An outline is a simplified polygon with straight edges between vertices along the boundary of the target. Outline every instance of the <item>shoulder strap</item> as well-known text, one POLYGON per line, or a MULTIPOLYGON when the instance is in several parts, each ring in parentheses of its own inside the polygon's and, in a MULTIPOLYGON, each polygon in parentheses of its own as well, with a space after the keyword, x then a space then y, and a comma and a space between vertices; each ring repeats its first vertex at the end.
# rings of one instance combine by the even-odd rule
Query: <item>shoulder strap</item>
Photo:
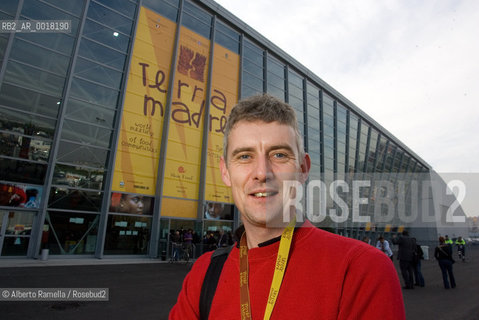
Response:
POLYGON ((204 278, 201 290, 200 299, 200 320, 207 320, 210 312, 212 301, 214 297, 218 283, 224 264, 228 257, 234 245, 230 245, 232 246, 217 248, 213 253, 211 257, 210 263, 204 278))

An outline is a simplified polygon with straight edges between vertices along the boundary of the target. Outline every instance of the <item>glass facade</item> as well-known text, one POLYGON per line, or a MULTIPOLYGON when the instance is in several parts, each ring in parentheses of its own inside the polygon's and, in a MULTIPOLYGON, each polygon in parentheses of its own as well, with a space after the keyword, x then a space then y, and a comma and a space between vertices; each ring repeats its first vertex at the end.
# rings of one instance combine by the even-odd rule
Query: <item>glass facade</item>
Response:
MULTIPOLYGON (((0 19, 43 20, 71 20, 71 32, 35 33, 0 33, 0 256, 38 257, 42 248, 55 255, 117 256, 122 255, 165 257, 171 253, 170 235, 177 230, 193 230, 196 256, 207 249, 205 239, 235 230, 239 223, 239 216, 228 188, 222 183, 219 171, 223 134, 227 116, 238 99, 265 92, 287 102, 295 109, 306 149, 312 160, 310 180, 322 180, 328 188, 336 180, 352 181, 356 177, 373 180, 378 174, 396 184, 400 173, 411 179, 429 170, 424 162, 328 85, 250 29, 243 30, 240 20, 225 20, 232 15, 202 2, 183 0, 95 0, 73 1, 39 0, 11 1, 0 3, 0 19)), ((396 219, 388 225, 369 225, 348 220, 341 222, 326 220, 318 225, 352 237, 379 232, 395 232, 405 227, 396 219)), ((375 186, 371 185, 360 192, 371 201, 360 209, 362 215, 374 215, 375 186)), ((326 209, 339 209, 337 204, 328 196, 326 209)), ((344 192, 345 201, 352 206, 352 197, 344 192)))

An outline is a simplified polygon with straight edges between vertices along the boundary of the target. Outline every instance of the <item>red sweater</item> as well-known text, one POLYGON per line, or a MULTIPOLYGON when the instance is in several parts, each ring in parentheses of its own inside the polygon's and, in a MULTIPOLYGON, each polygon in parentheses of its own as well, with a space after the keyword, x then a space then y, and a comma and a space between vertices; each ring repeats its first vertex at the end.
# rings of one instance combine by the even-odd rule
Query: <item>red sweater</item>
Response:
MULTIPOLYGON (((333 234, 316 228, 307 221, 302 227, 295 230, 288 265, 271 319, 405 319, 404 306, 398 276, 390 259, 378 249, 362 242, 333 234)), ((249 284, 252 319, 263 319, 267 299, 274 271, 279 241, 266 246, 250 249, 248 253, 249 265, 249 284)), ((234 247, 224 266, 212 304, 209 319, 240 319, 239 276, 239 251, 234 247)), ((170 312, 169 319, 185 320, 190 319, 199 319, 199 298, 204 277, 211 258, 211 251, 199 258, 185 279, 177 303, 170 312)))

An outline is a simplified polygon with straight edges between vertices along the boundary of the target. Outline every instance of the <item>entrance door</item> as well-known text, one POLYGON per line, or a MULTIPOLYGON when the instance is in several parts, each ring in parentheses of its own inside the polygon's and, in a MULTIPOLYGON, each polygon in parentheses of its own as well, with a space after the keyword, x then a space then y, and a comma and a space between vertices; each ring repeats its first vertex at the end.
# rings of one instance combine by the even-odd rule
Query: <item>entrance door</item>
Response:
POLYGON ((32 227, 35 215, 33 212, 17 211, 0 211, 0 256, 26 256, 30 240, 32 227))

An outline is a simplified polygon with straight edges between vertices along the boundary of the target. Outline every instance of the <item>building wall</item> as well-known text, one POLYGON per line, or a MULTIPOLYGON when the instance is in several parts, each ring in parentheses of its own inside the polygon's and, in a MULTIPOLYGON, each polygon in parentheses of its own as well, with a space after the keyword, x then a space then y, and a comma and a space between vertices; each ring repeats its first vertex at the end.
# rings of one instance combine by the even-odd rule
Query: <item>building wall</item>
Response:
MULTIPOLYGON (((58 255, 147 255, 155 257, 168 250, 168 235, 171 230, 191 228, 199 234, 234 229, 240 219, 232 204, 231 192, 222 183, 218 168, 226 117, 239 98, 266 92, 288 102, 296 111, 307 149, 312 159, 310 181, 321 179, 328 186, 335 180, 351 181, 358 178, 371 181, 385 179, 397 184, 402 179, 409 181, 430 170, 428 165, 378 124, 323 81, 253 30, 211 1, 166 0, 122 1, 94 0, 75 1, 35 0, 11 0, 0 3, 0 20, 70 20, 72 28, 69 33, 0 33, 0 196, 0 212, 2 256, 16 255, 35 257, 43 247, 58 255), (219 218, 205 214, 209 212, 221 213, 219 218)), ((407 227, 397 216, 387 222, 356 222, 350 213, 345 221, 337 222, 326 216, 318 225, 351 237, 360 238, 366 235, 392 234, 407 227)), ((374 183, 360 192, 369 202, 358 207, 362 216, 374 216, 376 189, 374 183)), ((325 210, 341 208, 332 197, 326 197, 325 210)), ((347 205, 352 208, 354 200, 350 192, 343 192, 347 205)), ((316 211, 317 201, 312 201, 307 210, 316 211)))

